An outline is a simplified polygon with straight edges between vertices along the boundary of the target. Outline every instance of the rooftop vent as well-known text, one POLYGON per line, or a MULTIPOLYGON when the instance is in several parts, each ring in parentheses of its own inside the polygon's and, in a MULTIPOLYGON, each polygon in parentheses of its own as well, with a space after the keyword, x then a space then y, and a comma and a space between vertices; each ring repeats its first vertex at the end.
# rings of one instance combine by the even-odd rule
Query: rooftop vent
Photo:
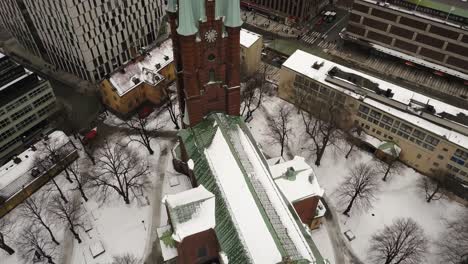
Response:
POLYGON ((319 62, 316 61, 312 66, 312 68, 317 69, 315 70, 319 70, 324 64, 324 63, 323 61, 319 63, 319 62))
POLYGON ((155 65, 155 66, 158 71, 161 67, 161 64, 159 63, 155 65))
POLYGON ((17 157, 14 157, 13 160, 14 163, 17 164, 21 163, 22 162, 21 158, 17 157))
POLYGON ((169 56, 165 55, 164 58, 165 61, 168 61, 169 60, 169 56))
POLYGON ((139 78, 137 77, 133 77, 132 80, 132 82, 136 85, 140 83, 141 82, 139 78))
POLYGON ((125 74, 126 72, 125 68, 121 68, 120 71, 121 74, 125 74))

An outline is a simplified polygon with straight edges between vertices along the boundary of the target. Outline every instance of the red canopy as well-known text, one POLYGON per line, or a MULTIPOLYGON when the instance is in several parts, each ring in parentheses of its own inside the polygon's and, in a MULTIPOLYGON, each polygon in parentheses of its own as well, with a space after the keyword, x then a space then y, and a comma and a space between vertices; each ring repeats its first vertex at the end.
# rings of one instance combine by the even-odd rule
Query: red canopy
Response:
POLYGON ((141 110, 140 110, 139 114, 139 118, 145 118, 149 116, 153 111, 153 108, 151 107, 147 106, 145 107, 141 110))
POLYGON ((90 140, 95 138, 97 135, 97 128, 95 128, 93 129, 85 135, 86 140, 90 140))

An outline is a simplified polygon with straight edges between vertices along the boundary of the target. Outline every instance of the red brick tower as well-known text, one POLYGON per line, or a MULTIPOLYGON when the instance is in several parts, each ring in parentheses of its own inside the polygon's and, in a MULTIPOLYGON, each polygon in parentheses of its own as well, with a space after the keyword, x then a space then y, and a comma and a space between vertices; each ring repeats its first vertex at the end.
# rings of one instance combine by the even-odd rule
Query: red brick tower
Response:
POLYGON ((180 110, 184 115, 183 119, 184 127, 193 126, 199 123, 203 117, 211 112, 224 112, 230 115, 239 115, 240 109, 240 27, 242 23, 240 17, 240 4, 238 0, 169 0, 167 10, 171 29, 171 33, 174 49, 174 56, 178 75, 177 82, 180 110))

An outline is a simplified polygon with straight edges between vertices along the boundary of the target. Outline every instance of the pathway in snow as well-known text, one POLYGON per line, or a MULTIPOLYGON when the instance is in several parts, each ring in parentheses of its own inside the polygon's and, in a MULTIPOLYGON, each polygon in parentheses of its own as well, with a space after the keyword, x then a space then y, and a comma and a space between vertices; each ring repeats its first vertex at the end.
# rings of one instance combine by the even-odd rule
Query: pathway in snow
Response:
POLYGON ((146 258, 145 263, 158 263, 161 258, 161 251, 159 243, 159 240, 157 236, 156 229, 161 225, 160 220, 160 214, 161 210, 164 181, 168 160, 168 156, 170 152, 170 147, 174 144, 170 144, 165 146, 161 152, 159 162, 157 166, 157 170, 156 175, 159 175, 159 178, 155 185, 153 192, 154 194, 153 200, 152 219, 150 230, 150 237, 147 241, 145 252, 148 253, 146 258))

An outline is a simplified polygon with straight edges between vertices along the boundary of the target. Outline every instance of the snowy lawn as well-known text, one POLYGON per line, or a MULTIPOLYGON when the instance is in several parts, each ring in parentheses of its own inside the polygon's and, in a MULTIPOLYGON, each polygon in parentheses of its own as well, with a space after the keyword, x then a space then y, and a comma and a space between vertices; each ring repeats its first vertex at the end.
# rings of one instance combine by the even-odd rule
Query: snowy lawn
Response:
MULTIPOLYGON (((353 153, 349 159, 344 159, 345 153, 334 147, 329 147, 326 151, 320 167, 314 165, 315 155, 309 150, 311 146, 304 132, 303 120, 292 105, 293 117, 291 123, 293 129, 288 142, 289 150, 292 155, 304 156, 315 170, 320 184, 324 189, 330 203, 335 207, 340 218, 339 223, 343 232, 351 230, 357 238, 349 243, 356 254, 365 263, 369 263, 367 252, 371 236, 386 225, 391 224, 393 220, 399 217, 408 217, 414 219, 424 230, 430 241, 426 264, 435 264, 440 263, 437 258, 434 245, 444 228, 443 219, 452 219, 460 211, 465 209, 462 205, 448 199, 443 199, 429 203, 425 201, 425 193, 417 187, 418 180, 424 176, 410 168, 405 167, 400 174, 392 177, 386 182, 380 181, 380 188, 377 194, 377 201, 373 203, 373 208, 367 211, 351 210, 351 217, 347 217, 342 214, 345 208, 339 202, 336 196, 337 189, 348 174, 351 167, 361 162, 368 163, 373 162, 372 154, 359 150, 353 153)), ((267 156, 275 157, 280 155, 280 146, 273 144, 268 136, 268 130, 265 112, 273 114, 278 105, 288 103, 276 97, 268 97, 263 105, 263 108, 254 113, 254 118, 248 125, 267 156)), ((333 259, 328 245, 319 238, 327 237, 322 230, 314 235, 317 244, 325 258, 333 259)))
MULTIPOLYGON (((149 164, 149 178, 152 185, 138 199, 132 200, 130 205, 126 205, 120 196, 113 194, 105 202, 101 202, 98 198, 96 189, 84 189, 90 201, 85 203, 78 191, 73 191, 75 184, 68 183, 62 175, 57 176, 57 181, 69 199, 79 199, 84 205, 84 211, 81 218, 85 224, 83 228, 79 228, 78 232, 83 242, 79 245, 70 233, 59 225, 53 226, 52 230, 57 233, 57 239, 62 243, 57 250, 56 263, 72 264, 79 263, 95 264, 100 263, 111 263, 114 256, 129 254, 141 259, 147 256, 151 235, 156 230, 152 230, 154 200, 153 199, 156 186, 163 184, 157 171, 158 164, 161 152, 165 147, 172 149, 173 143, 167 138, 156 138, 151 140, 151 145, 154 151, 154 155, 149 155, 147 149, 142 145, 134 141, 130 142, 131 137, 120 133, 113 133, 109 136, 101 135, 113 144, 120 142, 135 151, 140 158, 149 164), (100 254, 95 259, 92 254, 100 254)), ((0 264, 17 264, 23 262, 18 253, 9 256, 0 249, 0 264)), ((164 120, 163 130, 168 131, 173 130, 166 111, 157 116, 157 120, 164 120)), ((92 173, 92 165, 87 159, 85 154, 81 150, 79 159, 92 173)), ((18 235, 27 223, 15 225, 14 235, 18 235)), ((115 116, 110 115, 106 123, 111 124, 120 123, 115 116)), ((18 210, 14 210, 8 216, 18 222, 18 210)), ((181 179, 180 189, 187 189, 185 182, 181 179)), ((10 244, 16 249, 13 237, 10 244)), ((156 112, 149 117, 156 118, 156 112)), ((74 142, 80 148, 80 142, 74 142)), ((171 154, 169 154, 168 162, 171 160, 171 154)), ((42 192, 44 188, 37 192, 42 192)), ((157 223, 160 220, 158 216, 157 223)))

